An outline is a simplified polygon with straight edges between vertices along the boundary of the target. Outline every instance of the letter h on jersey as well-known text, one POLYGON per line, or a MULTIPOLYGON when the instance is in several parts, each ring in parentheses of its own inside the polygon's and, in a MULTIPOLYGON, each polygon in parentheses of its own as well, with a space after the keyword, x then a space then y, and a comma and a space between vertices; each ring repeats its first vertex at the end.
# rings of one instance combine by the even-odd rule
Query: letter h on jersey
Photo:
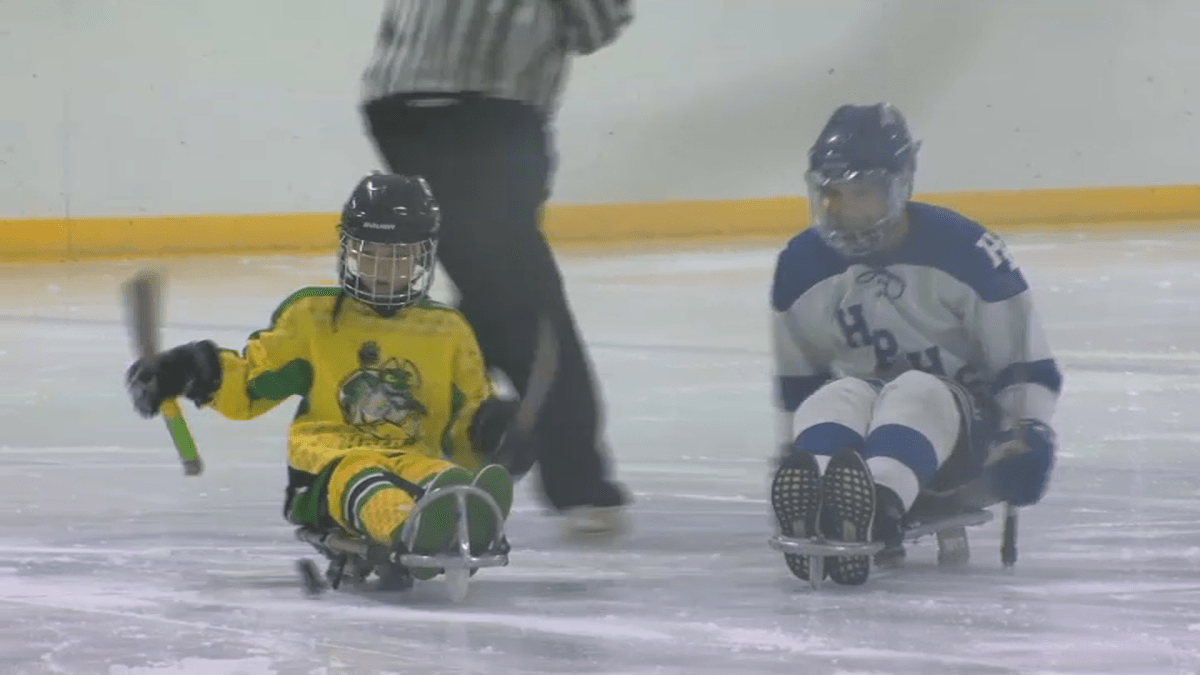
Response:
POLYGON ((836 315, 838 323, 846 339, 848 346, 852 348, 864 347, 873 344, 873 337, 864 315, 862 305, 857 304, 844 309, 838 309, 836 315))

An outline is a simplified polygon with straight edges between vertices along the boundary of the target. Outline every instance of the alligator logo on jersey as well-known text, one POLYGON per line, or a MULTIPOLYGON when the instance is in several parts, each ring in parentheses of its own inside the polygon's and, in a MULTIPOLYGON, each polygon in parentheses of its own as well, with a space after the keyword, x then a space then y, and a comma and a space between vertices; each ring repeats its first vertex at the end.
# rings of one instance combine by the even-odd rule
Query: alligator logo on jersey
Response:
POLYGON ((423 421, 427 415, 427 410, 416 397, 421 388, 420 373, 411 361, 392 358, 384 359, 376 342, 366 342, 360 348, 358 354, 359 369, 351 373, 339 386, 338 397, 344 420, 361 431, 380 438, 397 438, 397 432, 406 444, 414 442, 419 438, 423 421))

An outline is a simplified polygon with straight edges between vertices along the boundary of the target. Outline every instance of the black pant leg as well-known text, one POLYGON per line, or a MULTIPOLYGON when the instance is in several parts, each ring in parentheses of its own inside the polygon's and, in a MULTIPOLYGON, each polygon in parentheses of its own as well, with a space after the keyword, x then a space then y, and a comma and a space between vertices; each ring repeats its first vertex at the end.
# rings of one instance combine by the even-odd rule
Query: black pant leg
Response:
POLYGON ((547 134, 539 117, 515 105, 485 105, 430 109, 420 108, 369 116, 377 146, 394 171, 425 175, 443 209, 443 226, 439 244, 439 260, 461 293, 460 309, 474 328, 489 365, 504 371, 522 395, 527 388, 538 317, 549 316, 559 341, 560 366, 535 430, 542 453, 539 459, 543 488, 550 503, 559 509, 582 504, 616 504, 622 499, 607 481, 608 466, 599 439, 600 404, 592 369, 567 300, 560 271, 540 227, 540 210, 546 197, 550 168, 547 134))

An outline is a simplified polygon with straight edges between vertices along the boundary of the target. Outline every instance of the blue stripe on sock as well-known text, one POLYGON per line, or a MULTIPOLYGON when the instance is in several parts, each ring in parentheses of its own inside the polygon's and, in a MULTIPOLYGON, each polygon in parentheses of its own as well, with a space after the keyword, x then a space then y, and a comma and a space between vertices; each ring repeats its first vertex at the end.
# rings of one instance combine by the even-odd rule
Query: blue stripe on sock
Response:
POLYGON ((936 452, 929 439, 913 428, 898 424, 887 424, 872 430, 866 440, 864 457, 890 457, 902 463, 915 473, 921 485, 926 485, 939 468, 936 452))
POLYGON ((861 451, 864 445, 864 439, 861 434, 842 424, 834 422, 822 422, 807 428, 799 434, 793 444, 796 448, 806 450, 816 455, 831 456, 839 450, 846 447, 851 447, 861 451))

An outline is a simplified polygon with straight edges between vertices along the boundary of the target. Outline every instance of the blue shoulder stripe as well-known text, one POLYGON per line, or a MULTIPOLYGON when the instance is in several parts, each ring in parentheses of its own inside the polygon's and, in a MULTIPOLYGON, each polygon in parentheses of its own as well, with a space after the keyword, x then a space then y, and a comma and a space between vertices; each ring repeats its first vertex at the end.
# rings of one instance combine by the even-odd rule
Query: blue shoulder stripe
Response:
POLYGON ((822 241, 814 230, 806 230, 792 238, 777 259, 771 291, 771 302, 775 310, 781 312, 788 310, 798 299, 819 282, 842 273, 849 267, 848 263, 822 241))
POLYGON ((910 234, 892 263, 921 265, 941 270, 969 286, 986 302, 999 302, 1017 295, 1027 289, 1027 283, 1002 239, 975 222, 949 209, 913 201, 908 207, 910 234))

